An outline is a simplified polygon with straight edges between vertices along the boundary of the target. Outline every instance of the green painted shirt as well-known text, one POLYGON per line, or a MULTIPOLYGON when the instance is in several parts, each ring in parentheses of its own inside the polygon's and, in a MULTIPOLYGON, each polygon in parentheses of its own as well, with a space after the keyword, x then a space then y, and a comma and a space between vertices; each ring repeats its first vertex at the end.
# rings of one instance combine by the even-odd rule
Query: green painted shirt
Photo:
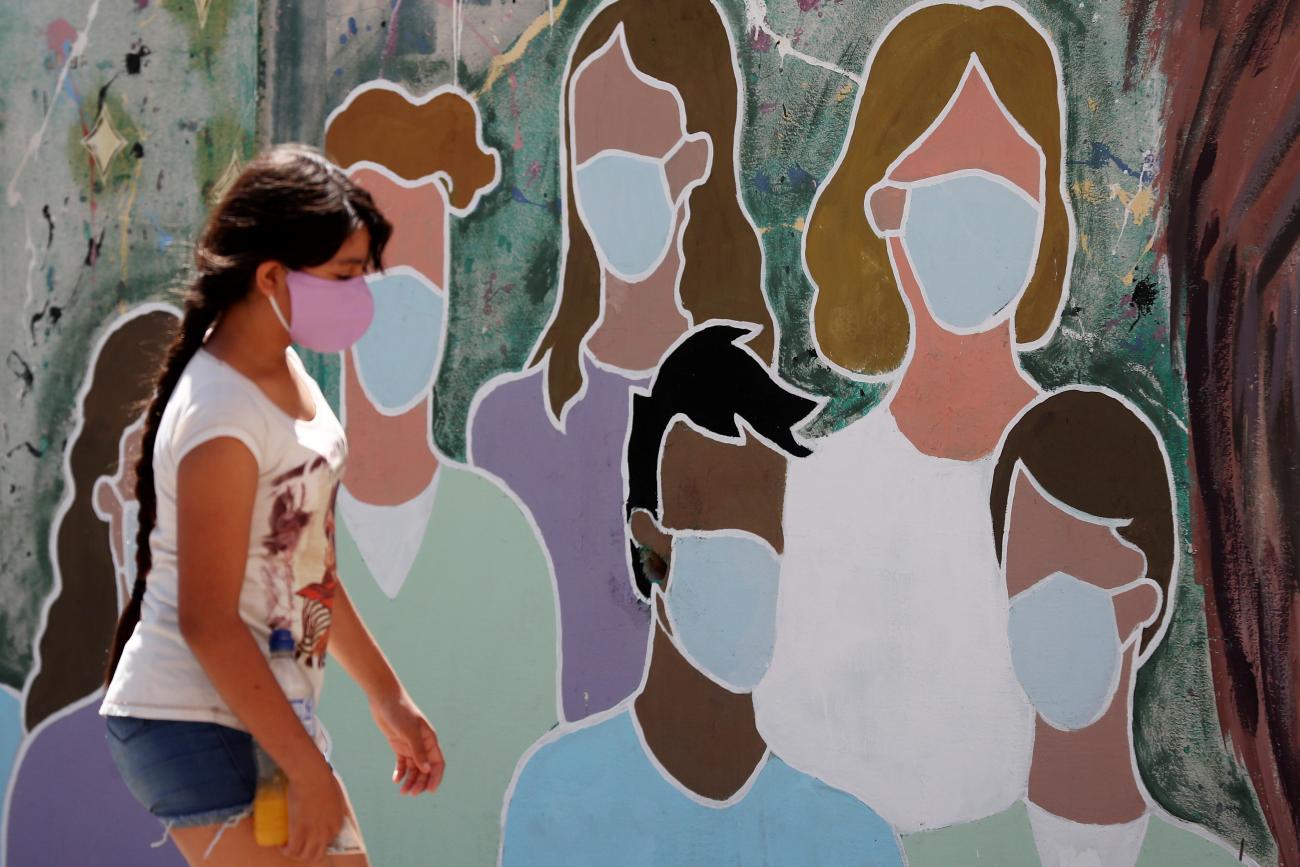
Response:
POLYGON ((447 763, 445 779, 437 793, 403 798, 391 781, 393 752, 373 722, 365 696, 337 664, 329 665, 320 714, 333 739, 332 761, 344 781, 356 811, 373 865, 494 865, 497 860, 503 799, 520 756, 557 722, 556 639, 554 597, 547 560, 532 527, 517 503, 492 481, 469 470, 444 464, 439 469, 435 499, 421 548, 395 600, 388 598, 374 581, 342 519, 337 523, 336 543, 339 575, 352 601, 411 695, 436 728, 447 763))
MULTIPOLYGON (((1041 867, 1026 805, 1022 799, 1002 813, 967 824, 904 836, 902 840, 910 867, 966 867, 970 865, 989 865, 993 867, 1041 867)), ((1137 862, 1137 867, 1213 867, 1240 863, 1233 852, 1165 818, 1158 812, 1152 812, 1137 862)))

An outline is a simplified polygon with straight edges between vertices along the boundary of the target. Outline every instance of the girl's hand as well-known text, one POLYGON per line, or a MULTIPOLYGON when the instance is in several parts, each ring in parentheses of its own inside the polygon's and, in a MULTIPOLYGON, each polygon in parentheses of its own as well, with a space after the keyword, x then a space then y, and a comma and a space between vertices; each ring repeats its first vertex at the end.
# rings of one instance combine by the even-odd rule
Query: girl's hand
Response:
POLYGON ((443 777, 445 764, 435 731, 403 689, 394 698, 371 702, 371 710, 377 725, 388 741, 396 757, 396 764, 392 779, 400 788, 401 794, 417 794, 436 791, 443 777))
POLYGON ((340 832, 346 813, 346 802, 338 780, 325 762, 321 760, 319 768, 314 767, 304 774, 289 776, 287 794, 289 817, 289 839, 283 853, 288 857, 309 863, 321 862, 328 846, 340 832))

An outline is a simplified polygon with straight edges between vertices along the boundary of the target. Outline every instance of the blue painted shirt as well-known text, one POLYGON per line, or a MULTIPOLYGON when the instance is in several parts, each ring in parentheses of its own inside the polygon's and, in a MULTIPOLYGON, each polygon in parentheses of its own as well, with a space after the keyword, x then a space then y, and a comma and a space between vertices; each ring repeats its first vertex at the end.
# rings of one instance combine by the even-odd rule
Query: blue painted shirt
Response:
POLYGON ((539 746, 520 768, 506 812, 502 865, 801 865, 903 865, 900 847, 892 829, 871 809, 852 796, 792 768, 771 754, 745 791, 728 802, 705 802, 687 794, 652 764, 628 708, 605 720, 570 732, 539 746))

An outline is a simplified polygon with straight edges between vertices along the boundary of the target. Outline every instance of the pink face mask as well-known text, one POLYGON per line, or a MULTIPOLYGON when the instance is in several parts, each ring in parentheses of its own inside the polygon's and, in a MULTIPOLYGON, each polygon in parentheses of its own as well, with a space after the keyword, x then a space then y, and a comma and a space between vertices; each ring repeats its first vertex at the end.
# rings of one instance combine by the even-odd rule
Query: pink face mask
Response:
POLYGON ((323 353, 336 353, 348 348, 357 342, 370 326, 374 313, 373 296, 363 276, 340 280, 319 277, 300 271, 291 271, 286 275, 293 315, 293 323, 287 322, 273 296, 269 299, 276 316, 293 341, 306 348, 323 353))

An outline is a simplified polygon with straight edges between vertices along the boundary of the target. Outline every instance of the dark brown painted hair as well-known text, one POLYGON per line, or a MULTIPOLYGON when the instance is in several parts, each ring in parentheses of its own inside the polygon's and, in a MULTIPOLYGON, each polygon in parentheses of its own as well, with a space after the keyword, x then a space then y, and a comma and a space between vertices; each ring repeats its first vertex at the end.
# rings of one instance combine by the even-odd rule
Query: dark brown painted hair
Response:
POLYGON ((154 376, 177 329, 178 318, 166 309, 132 310, 114 324, 90 363, 81 407, 82 422, 67 449, 71 501, 52 527, 59 591, 51 603, 39 641, 40 666, 29 687, 24 706, 25 725, 29 731, 53 713, 94 691, 100 684, 98 665, 86 665, 87 658, 99 659, 109 648, 118 611, 118 581, 110 549, 109 528, 94 510, 94 488, 99 478, 115 476, 119 469, 119 446, 122 435, 141 415, 152 390, 154 376))
POLYGON ((1161 586, 1162 608, 1156 620, 1144 630, 1140 648, 1144 650, 1161 629, 1170 600, 1170 588, 1176 579, 1174 573, 1176 536, 1170 465, 1157 435, 1148 422, 1118 398, 1104 392, 1071 388, 1052 393, 1028 409, 1007 433, 995 466, 990 496, 993 536, 999 562, 1003 559, 1006 510, 1014 468, 1019 460, 1047 494, 1072 507, 1100 518, 1131 520, 1116 532, 1143 552, 1147 561, 1146 576, 1161 586))
POLYGON ((156 498, 152 462, 157 432, 165 408, 185 367, 202 345, 208 331, 228 307, 251 292, 257 266, 272 260, 295 270, 328 263, 349 236, 364 226, 369 232, 371 262, 378 268, 391 228, 366 191, 350 182, 344 173, 315 150, 302 145, 288 144, 272 148, 251 161, 212 212, 195 248, 195 272, 184 294, 184 315, 178 332, 157 375, 153 396, 146 413, 140 460, 136 472, 136 496, 139 506, 139 533, 137 537, 137 575, 130 599, 119 620, 106 672, 106 681, 111 680, 124 647, 139 620, 151 561, 149 537, 156 521, 156 498))
MULTIPOLYGON (((733 62, 734 51, 723 20, 711 0, 617 0, 598 13, 583 30, 566 71, 561 108, 561 133, 566 145, 566 161, 572 162, 573 146, 569 133, 568 107, 573 71, 607 42, 619 24, 623 24, 629 52, 639 71, 677 87, 685 106, 688 132, 706 132, 712 137, 714 161, 710 176, 690 194, 690 219, 684 233, 680 298, 696 323, 716 318, 753 322, 762 330, 749 344, 766 362, 774 359, 775 345, 772 320, 763 292, 762 254, 759 239, 739 202, 734 159, 737 132, 739 84, 733 62)), ((547 360, 548 407, 557 420, 582 387, 581 346, 600 314, 601 270, 593 244, 577 213, 573 183, 566 184, 565 223, 568 235, 556 313, 534 352, 529 366, 535 367, 547 360)), ((561 167, 567 178, 571 165, 561 167)))

